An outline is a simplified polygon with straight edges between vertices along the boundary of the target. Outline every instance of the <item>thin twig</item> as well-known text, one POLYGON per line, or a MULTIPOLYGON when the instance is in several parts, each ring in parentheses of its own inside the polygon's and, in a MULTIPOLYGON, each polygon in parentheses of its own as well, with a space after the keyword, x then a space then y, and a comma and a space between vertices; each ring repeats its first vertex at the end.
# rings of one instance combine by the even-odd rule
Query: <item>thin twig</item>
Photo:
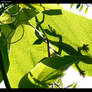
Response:
POLYGON ((50 52, 49 41, 47 37, 46 36, 47 44, 48 54, 48 58, 50 58, 50 52))

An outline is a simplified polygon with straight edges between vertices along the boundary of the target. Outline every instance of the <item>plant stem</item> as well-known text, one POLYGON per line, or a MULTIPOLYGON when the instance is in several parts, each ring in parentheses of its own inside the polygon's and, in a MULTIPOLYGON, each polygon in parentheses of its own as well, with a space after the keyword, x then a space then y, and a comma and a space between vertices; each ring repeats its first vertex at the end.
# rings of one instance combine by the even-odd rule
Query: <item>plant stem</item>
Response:
POLYGON ((49 41, 47 37, 46 36, 47 44, 48 54, 48 58, 50 58, 50 52, 49 41))
POLYGON ((1 51, 0 52, 0 67, 2 75, 6 88, 11 88, 6 74, 3 63, 3 59, 1 51))
MULTIPOLYGON (((44 38, 41 32, 37 29, 31 24, 29 24, 30 26, 36 30, 36 32, 38 32, 43 39, 44 39, 44 38)), ((56 52, 52 46, 50 42, 49 43, 49 49, 50 47, 52 51, 56 53, 56 52)), ((48 42, 44 40, 46 43, 48 42)), ((46 38, 46 40, 47 40, 47 39, 46 38)))

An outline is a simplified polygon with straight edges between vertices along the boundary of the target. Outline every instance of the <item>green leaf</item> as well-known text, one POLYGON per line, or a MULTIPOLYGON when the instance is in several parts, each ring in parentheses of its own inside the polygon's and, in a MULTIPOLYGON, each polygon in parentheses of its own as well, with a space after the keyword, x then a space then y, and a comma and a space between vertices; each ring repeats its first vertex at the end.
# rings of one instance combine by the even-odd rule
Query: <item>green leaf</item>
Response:
POLYGON ((74 84, 73 88, 76 88, 77 84, 76 82, 75 85, 74 84))
POLYGON ((61 5, 61 4, 56 5, 58 4, 29 4, 29 6, 30 6, 37 10, 38 11, 42 12, 42 10, 43 12, 45 7, 45 10, 54 9, 64 9, 61 5))
POLYGON ((18 87, 18 84, 22 77, 32 69, 39 61, 45 57, 47 57, 48 56, 47 51, 46 43, 43 42, 41 45, 33 45, 33 44, 37 38, 35 35, 35 31, 32 27, 27 25, 23 25, 23 26, 24 27, 20 26, 17 28, 15 33, 12 39, 12 43, 13 42, 19 39, 23 33, 23 27, 24 29, 24 35, 22 39, 14 44, 11 44, 11 46, 9 55, 10 65, 8 75, 11 86, 11 87, 16 88, 18 87))
MULTIPOLYGON (((43 80, 48 73, 53 72, 48 70, 49 69, 47 67, 48 67, 53 70, 54 68, 58 70, 59 67, 61 70, 64 70, 71 65, 77 60, 75 59, 70 58, 66 57, 61 59, 64 61, 62 64, 60 63, 59 62, 57 66, 55 65, 56 61, 53 63, 54 62, 49 63, 38 63, 39 61, 48 55, 47 50, 47 45, 44 41, 42 44, 38 45, 33 45, 33 44, 38 38, 35 34, 35 29, 30 26, 27 25, 24 25, 24 35, 22 39, 16 43, 11 45, 10 51, 9 55, 10 65, 8 73, 9 80, 12 88, 18 88, 19 83, 21 85, 22 83, 25 84, 23 87, 28 87, 26 86, 25 81, 25 74, 29 80, 31 81, 31 83, 29 81, 28 85, 31 84, 29 87, 33 84, 37 85, 38 85, 38 83, 42 85, 39 86, 42 87, 43 82, 40 83, 40 80, 43 80), (34 80, 33 79, 29 72, 33 70, 34 70, 34 74, 37 69, 39 72, 39 69, 45 74, 43 75, 42 73, 38 72, 37 75, 37 79, 34 80), (41 64, 41 66, 46 66, 46 67, 47 69, 47 70, 41 68, 39 65, 41 64), (64 67, 61 68, 61 65, 63 66, 65 65, 65 61, 66 61, 67 65, 68 66, 64 67), (36 69, 35 67, 37 64, 39 68, 36 69), (39 81, 38 78, 39 76, 39 79, 39 81)), ((78 52, 78 48, 83 46, 83 44, 89 44, 88 47, 89 48, 88 52, 84 53, 82 50, 81 53, 81 54, 85 56, 85 54, 88 58, 90 57, 91 59, 92 55, 92 48, 91 50, 92 44, 91 40, 92 36, 92 30, 91 32, 92 26, 92 20, 86 18, 82 16, 79 16, 75 14, 65 10, 62 10, 62 14, 58 15, 53 15, 53 16, 45 14, 45 16, 43 20, 43 14, 44 13, 38 13, 36 17, 26 18, 24 19, 26 20, 27 19, 27 21, 30 20, 29 23, 42 32, 45 31, 46 34, 52 45, 55 49, 61 56, 70 55, 74 56, 73 55, 78 56, 80 53, 78 52), (42 23, 40 28, 39 26, 35 18, 36 18, 37 17, 39 22, 43 22, 42 23), (53 33, 52 35, 50 34, 53 33), (51 26, 48 26, 49 25, 51 26), (49 31, 46 31, 47 30, 49 31)), ((92 70, 91 72, 92 66, 92 64, 88 64, 83 62, 85 60, 81 59, 82 60, 79 64, 80 68, 81 68, 85 71, 86 75, 88 75, 92 76, 92 70)), ((15 41, 20 38, 23 32, 23 30, 22 26, 18 26, 14 35, 12 39, 12 42, 15 41)), ((49 5, 48 4, 44 4, 45 8, 47 6, 48 8, 53 9, 61 9, 63 9, 53 4, 49 5)), ((53 77, 59 77, 59 73, 56 73, 55 76, 50 75, 47 79, 48 83, 50 83, 52 82, 51 77, 54 81, 53 77), (51 82, 48 80, 49 78, 51 81, 51 82)), ((20 16, 28 15, 27 14, 27 12, 24 12, 24 14, 20 16)), ((17 18, 17 20, 19 23, 20 21, 23 17, 22 18, 20 17, 19 21, 17 18)), ((81 58, 77 57, 78 60, 81 58)), ((23 24, 24 23, 26 24, 24 20, 23 24)), ((18 24, 20 24, 23 22, 21 21, 22 22, 18 24)), ((46 84, 45 87, 47 87, 46 84)), ((29 10, 28 11, 29 13, 29 10)), ((86 60, 87 62, 87 59, 86 60)))
POLYGON ((44 14, 51 15, 58 15, 62 14, 61 9, 50 9, 52 10, 47 10, 43 11, 44 14))
POLYGON ((85 15, 88 11, 88 6, 85 11, 85 15))
POLYGON ((11 15, 12 16, 17 14, 19 10, 19 8, 17 4, 14 4, 10 7, 9 8, 7 11, 4 12, 11 15))
POLYGON ((77 4, 76 8, 79 8, 81 4, 77 4))
POLYGON ((73 83, 69 85, 68 84, 67 88, 72 87, 72 88, 76 88, 77 84, 78 83, 73 83))
POLYGON ((60 57, 58 56, 54 56, 50 58, 48 58, 46 59, 37 64, 31 71, 31 73, 29 79, 33 84, 38 86, 39 85, 43 88, 46 86, 47 87, 51 84, 55 82, 57 78, 58 78, 62 76, 64 71, 70 67, 68 66, 71 66, 75 61, 75 59, 73 57, 69 56, 60 57), (35 80, 37 80, 43 84, 45 85, 41 85, 39 82, 37 85, 35 80), (72 62, 67 61, 69 60, 72 62))
POLYGON ((37 14, 39 13, 37 12, 33 9, 26 8, 22 8, 16 17, 16 19, 15 23, 16 27, 17 27, 22 24, 28 24, 29 19, 30 19, 36 15, 37 14))
POLYGON ((83 8, 83 4, 82 3, 79 10, 80 12, 83 8))
POLYGON ((1 16, 0 17, 0 24, 9 24, 13 22, 14 22, 15 18, 10 16, 9 14, 5 13, 1 16))
MULTIPOLYGON (((46 34, 50 42, 57 52, 63 56, 66 55, 77 55, 77 56, 81 54, 83 58, 85 57, 86 59, 81 59, 81 62, 79 59, 79 64, 78 64, 81 69, 84 70, 86 75, 88 76, 92 76, 92 71, 91 73, 92 65, 92 52, 91 54, 92 50, 91 48, 92 46, 91 42, 92 30, 91 32, 92 26, 92 20, 87 18, 86 17, 77 15, 65 10, 62 10, 62 14, 57 16, 58 15, 52 15, 54 16, 46 15, 45 13, 44 22, 41 24, 42 30, 37 26, 38 23, 35 18, 33 18, 29 21, 35 28, 37 27, 42 32, 43 30, 46 34), (85 45, 88 44, 88 46, 89 50, 87 52, 83 50, 83 45, 85 45), (82 48, 82 49, 80 53, 79 52, 78 48, 82 48), (52 29, 48 27, 50 26, 48 26, 49 24, 52 28, 52 29), (53 35, 53 30, 55 31, 53 35)), ((41 13, 37 15, 37 17, 39 20, 40 22, 43 18, 42 13, 41 13)))
POLYGON ((70 8, 72 8, 74 4, 72 4, 71 3, 70 8))
POLYGON ((71 87, 75 84, 73 83, 69 85, 66 87, 71 87))
POLYGON ((7 41, 7 45, 8 47, 7 48, 9 51, 11 39, 13 36, 15 32, 16 27, 15 26, 12 22, 11 24, 1 25, 0 26, 1 31, 2 31, 5 36, 4 40, 5 40, 6 43, 7 41))

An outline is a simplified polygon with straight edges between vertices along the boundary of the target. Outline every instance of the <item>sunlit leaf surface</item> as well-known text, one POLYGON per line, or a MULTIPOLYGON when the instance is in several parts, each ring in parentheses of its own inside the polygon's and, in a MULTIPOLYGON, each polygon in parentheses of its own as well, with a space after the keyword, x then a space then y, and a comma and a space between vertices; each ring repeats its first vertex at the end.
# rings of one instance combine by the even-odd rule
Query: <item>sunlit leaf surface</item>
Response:
MULTIPOLYGON (((65 10, 61 7, 55 4, 44 4, 43 7, 32 4, 32 6, 30 6, 35 8, 31 10, 29 6, 29 8, 25 8, 25 6, 19 6, 22 7, 22 10, 20 11, 18 16, 16 16, 16 21, 14 22, 15 28, 15 33, 13 37, 12 38, 11 42, 13 42, 19 39, 21 39, 12 45, 11 43, 9 57, 10 63, 8 73, 9 81, 11 85, 12 88, 24 87, 25 88, 30 88, 34 87, 39 88, 39 86, 42 87, 48 87, 46 84, 41 82, 47 76, 54 71, 51 71, 56 67, 57 67, 55 71, 58 72, 58 68, 61 68, 59 69, 64 70, 66 69, 76 61, 74 58, 72 60, 68 58, 67 59, 62 56, 68 55, 69 57, 74 55, 77 56, 81 54, 82 56, 79 58, 78 56, 79 63, 79 67, 83 70, 84 70, 86 75, 92 76, 92 52, 91 54, 92 50, 92 20, 85 18, 85 17, 74 14, 65 10), (44 58, 48 56, 47 48, 47 44, 45 42, 37 41, 38 37, 36 33, 34 28, 27 24, 29 23, 33 25, 33 26, 42 32, 44 32, 47 36, 50 42, 54 48, 58 53, 60 55, 63 57, 63 61, 68 62, 66 63, 70 65, 67 68, 63 67, 62 63, 57 63, 58 59, 55 59, 55 66, 54 64, 48 65, 50 64, 48 61, 50 60, 47 60, 47 62, 48 63, 43 65, 43 63, 38 64, 39 61, 44 58), (29 72, 33 73, 37 80, 34 80, 32 77, 31 78, 29 72), (35 65, 37 65, 40 67, 36 69, 35 65), (35 75, 36 71, 37 70, 38 70, 37 75, 35 75), (41 44, 34 44, 34 42, 39 43, 41 44), (38 14, 38 11, 43 12, 38 14), (82 49, 80 52, 78 48, 82 49), (52 10, 47 10, 47 9, 51 9, 52 10), (85 60, 84 57, 84 56, 86 56, 85 60), (47 68, 49 65, 49 69, 47 68), (33 10, 36 9, 36 11, 33 10), (53 12, 54 10, 55 12, 55 13, 53 12), (40 66, 38 65, 41 65, 41 68, 40 66), (42 72, 42 74, 39 73, 42 72), (22 87, 21 85, 22 82, 22 87), (24 32, 24 36, 23 34, 24 32), (46 71, 45 69, 46 67, 46 71), (31 79, 31 83, 30 81, 31 79)), ((1 26, 1 28, 5 30, 7 28, 7 30, 8 32, 8 27, 6 27, 6 28, 1 26)), ((47 79, 48 81, 48 78, 52 78, 51 77, 47 77, 47 79)), ((4 20, 3 18, 2 22, 4 20)), ((11 23, 13 23, 12 22, 8 22, 11 23)), ((9 31, 11 29, 10 27, 9 31)), ((55 73, 54 76, 56 75, 55 73)))

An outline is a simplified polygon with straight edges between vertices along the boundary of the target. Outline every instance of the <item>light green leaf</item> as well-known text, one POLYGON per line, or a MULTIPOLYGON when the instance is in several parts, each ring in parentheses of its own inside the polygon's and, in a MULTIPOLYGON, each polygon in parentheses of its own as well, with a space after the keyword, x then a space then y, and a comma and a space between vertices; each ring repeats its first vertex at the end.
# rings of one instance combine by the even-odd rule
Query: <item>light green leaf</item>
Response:
MULTIPOLYGON (((35 17, 31 18, 33 19, 27 18, 25 18, 25 20, 27 19, 27 21, 30 20, 29 23, 42 32, 45 31, 46 34, 50 41, 50 42, 57 52, 58 52, 59 49, 59 53, 61 56, 70 55, 79 55, 78 48, 83 46, 83 44, 88 44, 88 48, 89 48, 88 52, 81 51, 81 54, 89 57, 92 58, 92 38, 92 20, 86 18, 82 16, 78 16, 78 15, 72 13, 65 10, 62 10, 62 14, 58 15, 54 15, 52 16, 45 14, 44 20, 43 17, 43 13, 40 13, 35 17), (42 31, 37 24, 36 17, 38 18, 38 21, 42 21, 41 28, 42 26, 42 31), (60 45, 59 43, 60 41, 60 45)), ((38 83, 44 79, 48 74, 48 73, 52 72, 53 68, 57 67, 56 68, 56 71, 57 71, 59 67, 62 71, 65 70, 67 66, 62 68, 60 68, 61 64, 61 63, 56 66, 55 64, 51 65, 47 64, 39 63, 38 62, 45 57, 47 57, 47 44, 45 43, 44 42, 39 45, 33 45, 33 43, 39 38, 35 35, 35 31, 31 26, 25 25, 24 26, 24 35, 22 39, 16 43, 11 45, 9 56, 10 64, 8 75, 10 83, 12 87, 13 88, 17 88, 20 83, 21 86, 21 82, 23 78, 23 85, 25 85, 26 80, 24 79, 27 78, 29 79, 26 81, 29 81, 30 79, 31 83, 29 82, 26 83, 28 83, 28 87, 35 87, 35 85, 31 85, 36 83, 36 85, 38 85, 37 83, 38 83), (35 76, 37 80, 34 81, 33 79, 28 72, 30 72, 30 70, 33 74, 34 71, 34 76, 35 76), (41 69, 41 75, 39 71, 37 74, 37 75, 35 74, 38 69, 38 71, 41 69), (50 71, 48 71, 48 70, 47 65, 49 65, 48 67, 52 70, 50 71), (37 67, 39 67, 39 69, 34 66, 38 65, 37 67), (40 68, 41 67, 39 66, 41 64, 41 66, 45 66, 40 68), (47 68, 45 71, 44 67, 46 67, 47 68), (43 72, 44 74, 44 75, 42 74, 43 72), (38 79, 39 77, 39 81, 38 79), (33 72, 32 71, 33 69, 33 72)), ((92 76, 92 71, 91 73, 92 68, 92 64, 88 64, 83 62, 81 62, 81 65, 79 62, 79 66, 85 71, 86 75, 88 75, 92 76)), ((18 26, 14 35, 12 39, 12 41, 15 41, 20 38, 23 32, 23 30, 22 26, 18 26)), ((73 59, 74 60, 72 63, 72 59, 67 58, 65 59, 63 57, 63 61, 64 61, 62 66, 66 65, 65 64, 64 62, 66 61, 68 67, 76 61, 76 60, 73 59)), ((52 7, 47 4, 43 4, 47 7, 53 9, 51 8, 57 9, 56 7, 58 7, 58 9, 61 9, 61 8, 53 4, 52 3, 52 7)), ((25 15, 26 17, 27 13, 25 12, 24 12, 23 16, 25 15)), ((47 79, 48 83, 52 83, 49 81, 48 80, 48 76, 47 79)), ((51 79, 51 76, 53 75, 50 75, 49 79, 51 79)), ((19 19, 18 21, 19 23, 21 19, 19 19)), ((41 84, 40 87, 42 87, 42 84, 40 83, 41 84)), ((27 86, 23 86, 23 87, 27 87, 27 86)), ((22 22, 18 24, 20 24, 23 22, 21 21, 22 22)), ((55 63, 57 63, 56 60, 55 63)), ((45 85, 44 85, 44 86, 48 87, 45 85)), ((23 23, 25 23, 24 21, 23 23)), ((81 60, 83 60, 82 58, 81 60)), ((55 75, 57 75, 56 73, 55 75)), ((36 86, 38 87, 40 86, 36 86)), ((28 11, 29 13, 29 10, 28 11)))
POLYGON ((85 15, 88 11, 88 6, 85 11, 85 15))
POLYGON ((71 3, 70 8, 72 8, 74 4, 72 4, 71 3))
POLYGON ((62 10, 62 14, 60 15, 56 15, 52 16, 48 15, 44 15, 46 17, 43 17, 43 15, 42 13, 38 14, 37 17, 38 21, 40 21, 44 18, 44 22, 41 24, 42 30, 38 27, 37 26, 38 23, 36 19, 34 18, 33 18, 29 21, 34 27, 39 28, 39 29, 42 33, 43 30, 45 32, 47 36, 50 41, 50 42, 57 52, 63 56, 68 54, 69 55, 79 55, 79 51, 78 48, 82 48, 81 52, 80 53, 82 56, 82 58, 87 58, 84 60, 85 59, 80 59, 83 61, 79 61, 79 64, 78 64, 81 69, 84 70, 86 75, 91 76, 92 76, 92 71, 91 73, 92 65, 92 47, 91 49, 92 45, 92 39, 91 41, 92 33, 92 20, 87 18, 83 16, 80 16, 76 14, 74 14, 65 10, 62 10), (83 51, 83 47, 84 45, 88 47, 85 47, 88 48, 88 51, 84 50, 83 51), (50 28, 51 26, 52 28, 52 29, 50 28), (90 64, 87 63, 91 62, 90 63, 90 64), (61 44, 60 46, 58 45, 61 44), (87 45, 88 43, 88 46, 87 45), (86 57, 85 56, 86 54, 86 57))
POLYGON ((18 4, 12 4, 11 7, 10 7, 4 12, 12 16, 16 16, 19 11, 20 7, 19 9, 18 4))
POLYGON ((80 12, 83 8, 83 4, 82 3, 79 10, 80 12))
POLYGON ((73 83, 69 85, 68 84, 67 88, 72 87, 72 88, 76 88, 77 84, 78 83, 73 83))
POLYGON ((67 88, 71 87, 75 84, 73 83, 69 85, 68 84, 67 88))
POLYGON ((23 26, 24 27, 20 26, 17 28, 13 38, 12 37, 12 42, 17 40, 22 36, 23 32, 23 27, 24 29, 24 35, 22 39, 14 44, 11 44, 10 52, 9 57, 10 63, 11 61, 8 74, 10 83, 12 88, 13 86, 14 88, 18 87, 18 84, 22 77, 32 69, 39 61, 45 57, 47 57, 48 53, 47 55, 47 47, 46 43, 43 42, 41 45, 33 45, 34 41, 38 39, 37 38, 35 35, 35 30, 31 27, 27 25, 23 25, 23 26))
MULTIPOLYGON (((63 76, 63 72, 67 69, 70 67, 68 66, 71 66, 75 61, 75 59, 73 57, 69 56, 60 57, 58 56, 54 56, 50 58, 48 58, 46 59, 37 64, 31 71, 29 74, 29 77, 28 77, 31 83, 37 86, 39 86, 43 88, 48 87, 53 83, 57 80, 56 79, 62 76, 63 76), (72 62, 69 62, 70 61, 72 62)), ((19 83, 22 84, 23 84, 23 82, 19 83)), ((25 85, 26 87, 26 84, 25 85)))
POLYGON ((76 88, 77 84, 76 82, 73 87, 74 88, 76 88))

